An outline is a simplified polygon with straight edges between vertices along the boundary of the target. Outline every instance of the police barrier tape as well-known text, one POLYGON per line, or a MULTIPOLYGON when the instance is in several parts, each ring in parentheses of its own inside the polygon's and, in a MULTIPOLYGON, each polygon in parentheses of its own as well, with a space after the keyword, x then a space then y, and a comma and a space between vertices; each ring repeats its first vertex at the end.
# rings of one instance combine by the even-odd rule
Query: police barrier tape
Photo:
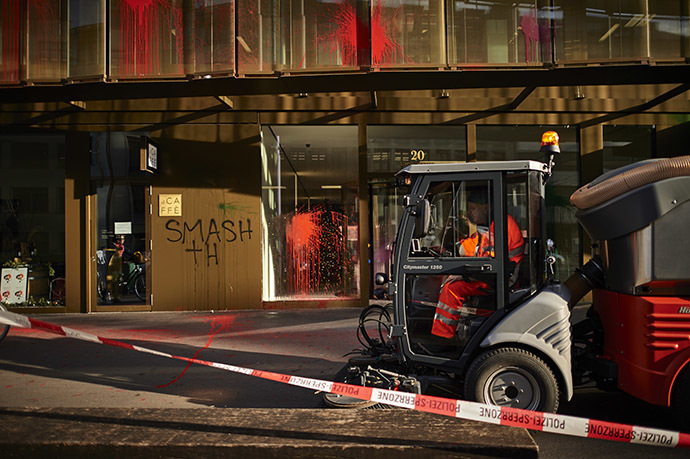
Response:
POLYGON ((109 345, 248 375, 296 386, 409 409, 464 419, 581 437, 595 438, 629 443, 671 447, 690 448, 690 434, 659 429, 636 426, 556 414, 538 412, 418 394, 367 387, 295 376, 258 370, 174 355, 102 337, 61 326, 52 324, 0 309, 0 323, 8 325, 41 330, 64 336, 96 343, 109 345))

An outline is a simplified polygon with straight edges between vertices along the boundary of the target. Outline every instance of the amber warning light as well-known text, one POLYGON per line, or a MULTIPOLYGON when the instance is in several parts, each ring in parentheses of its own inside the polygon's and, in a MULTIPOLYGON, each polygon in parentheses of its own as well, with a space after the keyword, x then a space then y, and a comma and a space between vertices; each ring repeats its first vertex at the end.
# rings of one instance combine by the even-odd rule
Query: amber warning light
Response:
POLYGON ((560 153, 559 142, 559 137, 556 131, 547 131, 543 133, 541 145, 540 152, 549 154, 560 153))

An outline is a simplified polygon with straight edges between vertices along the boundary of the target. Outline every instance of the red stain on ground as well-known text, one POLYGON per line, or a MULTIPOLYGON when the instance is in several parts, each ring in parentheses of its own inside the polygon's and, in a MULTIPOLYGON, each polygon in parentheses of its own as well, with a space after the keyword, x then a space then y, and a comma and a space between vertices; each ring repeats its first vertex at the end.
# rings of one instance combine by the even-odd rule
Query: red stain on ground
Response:
MULTIPOLYGON (((213 340, 217 334, 224 331, 228 331, 229 327, 233 324, 237 316, 235 315, 227 315, 217 316, 213 315, 200 318, 206 322, 210 322, 211 328, 208 334, 209 338, 205 346, 197 350, 192 359, 192 360, 197 358, 201 351, 205 350, 212 344, 213 340)), ((186 372, 189 369, 193 362, 189 362, 187 365, 177 377, 171 381, 165 384, 156 386, 158 388, 163 388, 171 385, 179 381, 186 372)))

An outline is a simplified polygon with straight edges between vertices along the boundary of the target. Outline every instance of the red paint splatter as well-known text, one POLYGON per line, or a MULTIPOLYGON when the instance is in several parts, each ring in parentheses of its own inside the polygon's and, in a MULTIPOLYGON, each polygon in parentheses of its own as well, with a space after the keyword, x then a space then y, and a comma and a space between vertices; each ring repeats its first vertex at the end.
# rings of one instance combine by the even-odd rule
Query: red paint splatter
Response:
MULTIPOLYGON (((188 364, 176 378, 165 384, 156 386, 159 388, 163 388, 173 384, 180 380, 196 359, 200 352, 208 348, 217 334, 223 331, 227 331, 234 322, 237 315, 224 315, 222 316, 215 316, 211 317, 211 329, 208 335, 209 338, 205 346, 197 350, 193 357, 190 359, 183 358, 182 360, 187 360, 188 364)), ((203 321, 207 323, 207 320, 203 321)))
POLYGON ((181 0, 119 0, 117 11, 119 15, 120 33, 118 54, 119 62, 118 74, 128 76, 159 75, 167 73, 174 74, 183 72, 183 28, 181 0), (177 52, 177 59, 170 59, 171 67, 161 68, 162 60, 167 59, 164 50, 166 43, 177 52))
POLYGON ((332 33, 325 36, 323 40, 330 49, 331 53, 339 52, 342 56, 342 65, 350 66, 367 64, 366 59, 366 49, 371 46, 371 65, 394 64, 412 62, 404 53, 401 45, 393 38, 396 26, 400 21, 400 15, 401 7, 393 9, 391 13, 383 13, 387 2, 385 1, 376 2, 372 10, 370 28, 358 18, 354 3, 345 2, 334 5, 335 11, 332 21, 338 28, 332 33))
POLYGON ((29 28, 29 58, 27 76, 31 78, 48 78, 63 77, 62 59, 61 30, 59 2, 54 0, 30 0, 28 4, 29 28))
POLYGON ((2 58, 2 64, 0 67, 0 80, 4 83, 19 82, 20 51, 20 23, 21 25, 20 10, 21 2, 14 0, 0 0, 0 27, 0 39, 2 58))
POLYGON ((341 213, 326 209, 324 206, 317 206, 308 212, 298 212, 289 219, 286 226, 286 237, 288 256, 290 260, 288 267, 288 287, 292 294, 332 293, 338 290, 342 284, 343 268, 342 263, 345 252, 345 242, 344 231, 347 226, 347 217, 341 213))
POLYGON ((371 21, 371 37, 372 65, 391 64, 398 64, 408 62, 413 62, 403 54, 402 46, 393 38, 393 32, 396 24, 400 23, 400 7, 395 9, 392 15, 383 14, 383 9, 385 5, 386 1, 377 2, 372 12, 371 21))

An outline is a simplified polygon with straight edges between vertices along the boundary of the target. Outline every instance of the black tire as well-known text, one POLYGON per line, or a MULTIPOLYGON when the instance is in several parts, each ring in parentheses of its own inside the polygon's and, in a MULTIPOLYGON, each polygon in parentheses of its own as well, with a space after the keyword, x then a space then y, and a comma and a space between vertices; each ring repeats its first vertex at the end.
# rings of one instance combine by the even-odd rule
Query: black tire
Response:
POLYGON ((473 362, 467 372, 464 387, 464 395, 467 400, 496 405, 505 406, 543 412, 556 412, 559 404, 559 387, 558 382, 552 371, 546 363, 538 357, 530 352, 517 348, 499 348, 481 353, 473 362))
POLYGON ((139 300, 144 301, 146 300, 146 290, 145 277, 142 273, 135 278, 134 283, 134 289, 135 293, 139 300))
MULTIPOLYGON (((323 394, 323 402, 326 407, 340 409, 362 409, 371 407, 378 404, 375 402, 363 400, 343 395, 340 395, 329 393, 323 394)), ((333 381, 344 383, 357 384, 356 382, 348 381, 349 369, 352 365, 348 363, 336 373, 333 381)))
POLYGON ((690 367, 686 367, 677 378, 672 391, 671 406, 676 420, 680 428, 685 431, 690 431, 690 418, 688 414, 690 411, 690 367))

